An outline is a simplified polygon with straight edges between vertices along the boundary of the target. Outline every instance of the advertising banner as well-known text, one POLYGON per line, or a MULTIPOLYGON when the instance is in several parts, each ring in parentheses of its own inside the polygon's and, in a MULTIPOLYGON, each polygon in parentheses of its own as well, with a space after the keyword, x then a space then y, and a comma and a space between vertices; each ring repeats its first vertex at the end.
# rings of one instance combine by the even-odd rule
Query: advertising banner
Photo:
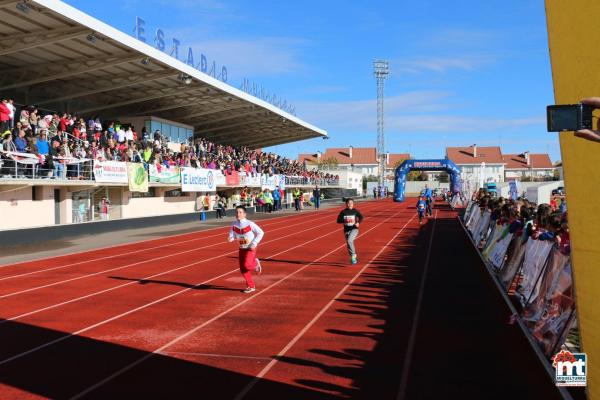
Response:
POLYGON ((513 180, 511 181, 509 181, 509 197, 513 200, 517 200, 519 196, 518 180, 513 180))
POLYGON ((538 279, 548 257, 548 255, 554 243, 550 241, 532 240, 528 241, 523 262, 522 271, 523 276, 519 292, 522 297, 522 303, 525 304, 525 302, 534 300, 538 294, 540 280, 538 279))
POLYGON ((539 343, 546 355, 550 355, 558 343, 562 341, 568 329, 569 322, 573 320, 572 316, 574 311, 575 305, 571 264, 570 260, 551 281, 545 296, 545 301, 539 317, 531 329, 533 336, 539 343))
POLYGON ((183 168, 181 171, 181 185, 183 192, 216 192, 216 187, 215 170, 196 168, 183 168))
POLYGON ((163 166, 159 169, 153 164, 149 164, 149 182, 168 183, 180 183, 181 176, 180 175, 180 168, 175 166, 167 167, 163 166))
POLYGON ((240 177, 237 171, 233 171, 229 174, 225 173, 225 181, 227 186, 239 186, 240 184, 240 177))
POLYGON ((283 175, 272 175, 262 174, 261 177, 261 187, 263 190, 265 189, 274 190, 278 185, 280 188, 285 187, 285 179, 283 175))
POLYGON ((473 230, 473 239, 477 247, 482 239, 486 236, 488 231, 491 214, 490 210, 485 210, 473 230))
POLYGON ((226 180, 225 176, 221 170, 212 170, 215 178, 215 182, 216 186, 225 186, 226 184, 226 180))
POLYGON ((506 261, 499 273, 500 280, 503 286, 508 289, 512 282, 522 262, 526 248, 526 244, 529 239, 525 237, 520 236, 514 237, 509 247, 506 261))
POLYGON ((93 170, 94 178, 96 182, 105 183, 119 183, 128 184, 127 163, 123 162, 106 161, 102 162, 95 161, 93 170))
POLYGON ((490 250, 488 258, 494 268, 498 270, 502 267, 508 248, 513 238, 513 234, 505 232, 510 228, 506 227, 504 234, 506 236, 499 238, 492 250, 490 250))
POLYGON ((129 190, 132 192, 138 192, 147 193, 149 184, 148 179, 148 174, 144 167, 143 163, 127 163, 128 172, 129 190))
POLYGON ((240 173, 240 186, 245 186, 256 187, 261 186, 261 176, 258 174, 254 174, 254 177, 250 174, 247 175, 246 173, 240 173))

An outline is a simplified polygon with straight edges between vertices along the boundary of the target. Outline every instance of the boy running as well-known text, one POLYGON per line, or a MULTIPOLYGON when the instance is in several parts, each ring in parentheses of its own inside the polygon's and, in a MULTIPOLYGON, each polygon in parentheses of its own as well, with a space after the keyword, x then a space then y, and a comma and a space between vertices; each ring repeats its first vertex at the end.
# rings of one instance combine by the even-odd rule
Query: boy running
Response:
POLYGON ((252 271, 256 271, 259 275, 262 271, 260 262, 256 255, 256 247, 263 237, 264 233, 262 229, 253 222, 246 219, 246 208, 240 205, 236 207, 236 219, 230 229, 228 241, 231 242, 237 240, 239 244, 239 264, 240 270, 246 282, 247 287, 242 293, 251 293, 255 291, 255 284, 252 278, 252 271))
POLYGON ((351 264, 354 265, 358 263, 354 243, 354 241, 358 235, 359 231, 359 225, 364 219, 362 215, 358 210, 354 208, 354 204, 353 199, 349 198, 346 201, 346 208, 340 212, 337 218, 337 223, 342 223, 344 230, 348 252, 351 257, 351 264))
POLYGON ((422 224, 422 221, 424 217, 427 207, 427 205, 425 201, 422 196, 420 196, 416 205, 417 210, 419 219, 419 223, 422 224))

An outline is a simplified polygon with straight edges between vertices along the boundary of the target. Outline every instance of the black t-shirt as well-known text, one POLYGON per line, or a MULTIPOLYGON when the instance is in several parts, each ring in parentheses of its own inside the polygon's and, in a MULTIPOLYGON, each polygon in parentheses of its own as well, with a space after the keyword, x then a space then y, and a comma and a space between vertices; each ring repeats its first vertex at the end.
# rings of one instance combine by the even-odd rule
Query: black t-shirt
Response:
POLYGON ((337 223, 341 223, 344 224, 344 231, 346 232, 350 231, 354 229, 358 229, 355 224, 362 222, 364 218, 360 212, 356 208, 350 209, 346 208, 340 212, 337 219, 337 223))

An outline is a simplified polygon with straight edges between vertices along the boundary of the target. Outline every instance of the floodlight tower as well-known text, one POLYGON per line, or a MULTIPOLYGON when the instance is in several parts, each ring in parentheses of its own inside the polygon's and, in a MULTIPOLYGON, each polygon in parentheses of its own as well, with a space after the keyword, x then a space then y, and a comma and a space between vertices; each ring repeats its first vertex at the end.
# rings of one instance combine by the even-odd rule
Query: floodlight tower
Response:
POLYGON ((386 163, 384 125, 384 82, 389 74, 389 64, 387 60, 375 60, 373 63, 375 76, 377 84, 377 149, 379 160, 379 185, 384 186, 386 163))

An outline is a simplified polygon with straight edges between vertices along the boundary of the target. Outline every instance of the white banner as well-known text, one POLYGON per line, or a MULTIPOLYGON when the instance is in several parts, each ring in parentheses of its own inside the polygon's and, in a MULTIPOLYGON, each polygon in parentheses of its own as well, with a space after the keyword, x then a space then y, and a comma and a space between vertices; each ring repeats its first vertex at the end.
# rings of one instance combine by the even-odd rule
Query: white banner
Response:
POLYGON ((4 154, 12 160, 21 164, 27 164, 29 165, 41 163, 39 157, 34 154, 30 153, 26 153, 12 152, 8 151, 6 152, 1 152, 4 154))
POLYGON ((256 187, 261 186, 261 174, 256 174, 255 173, 253 177, 252 174, 245 175, 248 173, 242 172, 240 174, 240 185, 243 186, 247 186, 256 187))
POLYGON ((102 162, 94 161, 94 178, 96 182, 105 183, 121 183, 128 184, 127 164, 124 162, 120 162, 108 161, 102 162))
POLYGON ((513 234, 509 233, 504 238, 497 241, 493 248, 489 253, 489 259, 493 266, 498 270, 502 267, 508 248, 512 240, 513 234))
POLYGON ((221 170, 213 170, 213 171, 215 178, 215 185, 218 186, 225 186, 226 184, 226 180, 225 176, 221 170))
POLYGON ((181 183, 183 192, 216 192, 216 170, 196 168, 183 168, 181 171, 181 183))
POLYGON ((525 304, 528 300, 532 301, 537 297, 539 285, 538 277, 548 257, 549 253, 553 246, 553 241, 528 240, 522 267, 523 278, 521 284, 521 295, 523 296, 522 303, 525 304))
POLYGON ((261 177, 261 187, 263 190, 266 189, 273 190, 278 186, 284 189, 285 187, 285 179, 283 175, 274 175, 270 176, 264 173, 261 177))

